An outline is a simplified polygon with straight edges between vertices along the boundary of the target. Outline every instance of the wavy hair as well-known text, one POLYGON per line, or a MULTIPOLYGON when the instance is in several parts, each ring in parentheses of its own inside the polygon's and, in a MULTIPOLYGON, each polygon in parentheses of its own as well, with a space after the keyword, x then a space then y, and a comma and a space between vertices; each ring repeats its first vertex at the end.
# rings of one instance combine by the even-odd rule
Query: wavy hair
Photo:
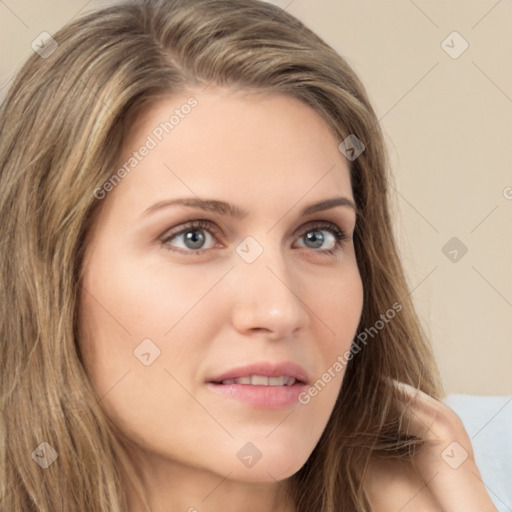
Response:
POLYGON ((0 509, 14 511, 126 512, 127 499, 122 489, 129 480, 142 496, 143 489, 121 441, 103 411, 84 368, 78 346, 81 267, 88 230, 102 203, 93 194, 116 170, 131 123, 155 101, 191 87, 214 85, 288 94, 312 107, 325 121, 340 142, 353 133, 367 149, 350 163, 351 183, 359 214, 353 241, 364 290, 364 304, 358 331, 358 341, 395 304, 402 306, 393 319, 369 339, 348 362, 342 388, 323 435, 303 467, 290 478, 291 493, 298 512, 362 512, 370 509, 365 489, 365 475, 371 456, 398 457, 410 455, 422 440, 408 435, 403 413, 389 379, 403 381, 437 398, 443 390, 427 338, 412 304, 394 236, 389 198, 391 177, 381 128, 363 86, 345 60, 291 14, 273 5, 256 0, 137 0, 122 2, 91 13, 65 26, 53 36, 59 46, 45 59, 34 53, 19 71, 0 110, 0 348, 3 357, 0 375, 0 509), (58 462, 43 470, 33 459, 41 442, 46 442, 58 453, 58 462))

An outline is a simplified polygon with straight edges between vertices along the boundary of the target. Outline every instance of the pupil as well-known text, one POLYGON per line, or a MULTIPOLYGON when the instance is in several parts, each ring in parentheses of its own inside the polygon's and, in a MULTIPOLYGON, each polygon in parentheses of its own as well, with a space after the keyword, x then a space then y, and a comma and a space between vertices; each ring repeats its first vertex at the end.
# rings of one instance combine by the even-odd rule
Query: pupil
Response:
POLYGON ((321 246, 322 245, 324 240, 324 236, 318 231, 311 231, 306 234, 306 238, 308 242, 312 242, 314 244, 313 247, 317 248, 321 246))
POLYGON ((186 243, 189 248, 199 248, 204 242, 204 236, 203 234, 198 232, 199 231, 190 231, 186 233, 185 240, 186 243))

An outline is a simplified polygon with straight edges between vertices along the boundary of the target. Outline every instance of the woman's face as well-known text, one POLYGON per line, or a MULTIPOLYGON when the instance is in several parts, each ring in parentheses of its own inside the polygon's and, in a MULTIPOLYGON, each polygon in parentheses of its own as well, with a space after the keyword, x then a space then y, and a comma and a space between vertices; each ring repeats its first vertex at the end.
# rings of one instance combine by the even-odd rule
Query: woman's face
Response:
POLYGON ((102 209, 90 234, 83 269, 80 320, 84 335, 79 342, 85 365, 106 413, 126 436, 153 462, 175 468, 202 470, 245 482, 271 482, 289 477, 305 463, 325 428, 341 386, 344 371, 331 371, 338 357, 351 347, 362 311, 363 292, 352 240, 357 215, 348 201, 354 201, 347 163, 327 125, 314 110, 290 96, 258 95, 211 87, 205 91, 173 96, 154 105, 133 127, 120 166, 127 165, 100 193, 102 209), (318 393, 305 404, 297 398, 319 379, 318 393), (337 230, 346 233, 347 240, 337 241, 337 230), (188 205, 169 202, 187 199, 188 205), (331 368, 330 379, 321 376, 331 368))

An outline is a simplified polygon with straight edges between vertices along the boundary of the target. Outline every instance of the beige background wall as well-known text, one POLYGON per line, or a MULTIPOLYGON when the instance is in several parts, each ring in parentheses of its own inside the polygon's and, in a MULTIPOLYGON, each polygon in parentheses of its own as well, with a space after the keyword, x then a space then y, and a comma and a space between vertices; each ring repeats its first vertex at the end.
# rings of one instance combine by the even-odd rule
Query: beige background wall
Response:
MULTIPOLYGON (((275 0, 278 4, 306 23, 348 60, 366 85, 387 137, 396 180, 397 230, 415 304, 431 337, 447 391, 477 394, 512 394, 512 185, 512 34, 512 0, 433 1, 419 0, 275 0), (458 238, 460 247, 444 245, 454 237, 458 238), (461 257, 460 243, 467 247, 467 253, 461 257)), ((31 43, 42 31, 53 33, 72 18, 97 6, 100 2, 80 0, 1 0, 0 7, 0 97, 4 95, 10 79, 32 50, 31 43)))

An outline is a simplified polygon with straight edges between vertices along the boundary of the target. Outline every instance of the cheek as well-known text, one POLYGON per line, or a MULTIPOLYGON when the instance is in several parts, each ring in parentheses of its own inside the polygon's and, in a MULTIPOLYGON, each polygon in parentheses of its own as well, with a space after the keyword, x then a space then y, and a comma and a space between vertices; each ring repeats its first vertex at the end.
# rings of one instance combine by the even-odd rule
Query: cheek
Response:
POLYGON ((202 306, 204 299, 213 289, 230 267, 228 263, 217 265, 212 268, 199 268, 195 265, 182 266, 167 260, 160 253, 153 258, 127 258, 108 271, 99 271, 90 276, 90 287, 95 290, 102 307, 120 326, 124 327, 124 337, 128 333, 134 340, 153 336, 160 339, 169 335, 177 326, 181 326, 192 310, 202 306))
POLYGON ((340 276, 323 283, 323 287, 317 287, 314 291, 315 301, 312 296, 312 313, 324 326, 325 335, 318 338, 319 342, 322 343, 323 352, 331 358, 325 362, 333 363, 332 356, 340 351, 350 348, 351 342, 355 336, 362 312, 363 304, 363 285, 357 267, 353 267, 342 272, 340 276))
MULTIPOLYGON (((168 321, 169 315, 159 316, 151 306, 157 306, 152 303, 141 304, 140 296, 132 289, 133 295, 126 293, 119 295, 119 301, 111 303, 108 311, 97 299, 84 295, 81 309, 81 320, 83 336, 80 341, 85 367, 105 413, 127 438, 143 446, 150 446, 156 440, 155 449, 162 445, 167 446, 170 452, 179 452, 179 445, 174 442, 175 435, 169 437, 172 432, 178 432, 183 419, 189 417, 192 424, 200 426, 201 422, 193 420, 194 403, 181 385, 190 390, 190 377, 199 363, 202 352, 193 342, 192 330, 183 329, 181 323, 166 337, 162 336, 162 332, 171 328, 173 323, 168 321), (118 317, 123 319, 123 324, 117 321, 118 317)), ((188 427, 192 436, 194 428, 188 427)))
POLYGON ((349 350, 356 335, 363 308, 363 285, 357 267, 354 267, 336 279, 332 279, 327 289, 320 290, 318 287, 315 291, 316 300, 313 304, 312 310, 312 316, 316 316, 317 332, 315 349, 320 353, 322 362, 319 366, 319 371, 314 377, 314 382, 300 400, 304 405, 315 401, 317 407, 321 407, 325 411, 333 408, 341 387, 348 362, 353 356, 349 350))
POLYGON ((133 434, 139 434, 148 428, 144 424, 163 417, 164 411, 172 411, 172 418, 183 418, 191 404, 179 383, 190 389, 195 383, 193 379, 204 358, 205 350, 223 315, 218 315, 219 294, 208 294, 225 271, 199 272, 190 268, 188 272, 170 270, 170 266, 147 264, 126 259, 115 265, 107 255, 98 253, 84 274, 79 316, 82 336, 79 342, 87 372, 107 414, 133 434))

